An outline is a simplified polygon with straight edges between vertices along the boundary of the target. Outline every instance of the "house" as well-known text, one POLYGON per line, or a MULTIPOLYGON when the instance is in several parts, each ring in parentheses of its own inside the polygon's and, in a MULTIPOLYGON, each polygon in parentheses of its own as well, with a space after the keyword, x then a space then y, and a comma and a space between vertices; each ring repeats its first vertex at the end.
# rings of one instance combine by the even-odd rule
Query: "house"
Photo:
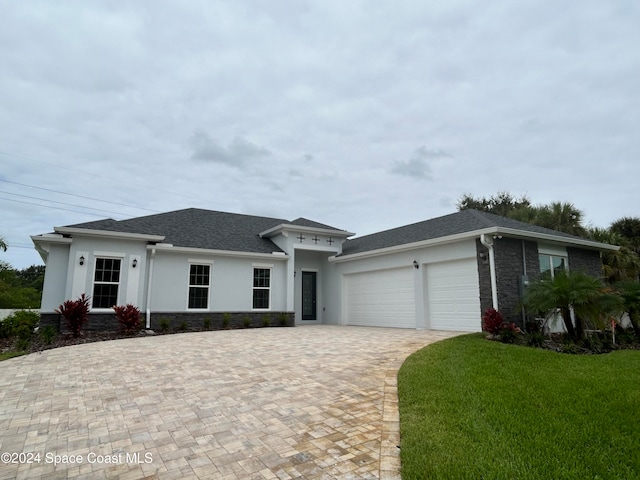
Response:
POLYGON ((466 210, 441 217, 356 238, 354 233, 302 218, 288 220, 197 209, 188 209, 118 221, 109 219, 55 228, 54 232, 31 237, 46 264, 41 313, 43 324, 60 325, 55 309, 65 300, 78 298, 83 292, 91 297, 90 328, 114 328, 113 305, 136 304, 144 314, 147 328, 157 329, 163 318, 200 327, 205 316, 218 322, 225 312, 235 322, 248 318, 255 324, 268 316, 287 320, 288 324, 310 324, 319 323, 464 331, 481 331, 481 313, 491 306, 501 311, 510 320, 521 323, 524 315, 518 303, 528 282, 542 274, 550 276, 562 269, 583 270, 594 276, 601 277, 601 252, 618 248, 476 210, 466 210))

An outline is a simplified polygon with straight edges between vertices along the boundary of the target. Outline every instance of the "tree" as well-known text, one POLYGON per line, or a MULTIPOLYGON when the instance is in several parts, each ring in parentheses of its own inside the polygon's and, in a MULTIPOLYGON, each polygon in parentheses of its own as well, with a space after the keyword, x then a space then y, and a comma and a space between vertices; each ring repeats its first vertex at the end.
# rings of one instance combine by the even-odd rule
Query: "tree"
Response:
POLYGON ((636 337, 640 338, 640 283, 636 281, 628 281, 622 282, 616 285, 618 291, 622 299, 623 303, 624 309, 628 314, 636 337))
POLYGON ((0 237, 0 249, 6 252, 8 248, 8 245, 2 237, 0 237))
POLYGON ((525 196, 517 198, 508 192, 502 191, 488 198, 483 197, 479 199, 474 198, 471 194, 465 194, 458 200, 457 205, 458 210, 473 209, 487 212, 502 216, 509 216, 513 213, 519 210, 531 207, 530 200, 525 196))
POLYGON ((620 246, 619 250, 615 251, 606 251, 602 253, 603 274, 610 284, 620 281, 637 279, 640 272, 640 256, 629 247, 629 243, 627 239, 619 234, 614 232, 610 229, 592 228, 588 232, 588 237, 595 241, 620 246))
POLYGON ((524 196, 518 198, 507 192, 500 192, 494 196, 488 198, 482 197, 478 199, 469 194, 463 195, 457 203, 457 210, 474 209, 508 217, 512 219, 579 236, 585 236, 587 232, 583 224, 583 213, 572 204, 567 202, 555 202, 545 205, 532 205, 528 197, 524 196))
POLYGON ((585 236, 587 232, 583 224, 583 215, 582 211, 576 208, 572 203, 564 202, 553 202, 548 205, 544 205, 538 208, 538 211, 532 223, 542 227, 548 228, 562 232, 578 236, 585 236))
POLYGON ((632 249, 635 253, 640 254, 640 217, 623 217, 611 223, 610 229, 613 233, 617 233, 628 241, 628 247, 632 249))
POLYGON ((553 279, 542 279, 531 283, 525 296, 524 304, 530 311, 543 313, 546 317, 557 311, 561 314, 566 330, 574 341, 583 339, 585 327, 589 322, 594 325, 603 324, 606 316, 620 310, 619 303, 616 296, 612 290, 604 285, 597 279, 579 271, 577 272, 557 272, 553 279), (573 311, 575 322, 575 327, 571 320, 573 311))

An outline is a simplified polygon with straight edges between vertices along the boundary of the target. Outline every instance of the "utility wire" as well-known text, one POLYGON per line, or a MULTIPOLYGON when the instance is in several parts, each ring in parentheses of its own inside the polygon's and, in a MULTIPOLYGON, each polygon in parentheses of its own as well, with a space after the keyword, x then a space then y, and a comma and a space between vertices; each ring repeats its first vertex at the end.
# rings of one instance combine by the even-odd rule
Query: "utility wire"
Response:
POLYGON ((0 179, 0 181, 7 183, 21 186, 36 189, 75 197, 87 199, 115 205, 124 206, 141 210, 143 210, 155 213, 162 213, 160 211, 130 205, 121 203, 103 200, 87 196, 77 194, 73 194, 51 189, 47 188, 34 186, 4 179, 0 179))
MULTIPOLYGON (((83 214, 88 215, 95 217, 105 217, 101 215, 89 212, 83 211, 74 210, 66 208, 40 204, 38 203, 28 202, 20 200, 5 198, 0 197, 0 201, 1 200, 35 206, 49 208, 57 210, 66 211, 83 214)), ((79 208, 84 208, 83 206, 79 208)))
POLYGON ((118 215, 127 217, 127 215, 122 213, 108 210, 100 209, 92 207, 87 207, 80 205, 63 202, 56 201, 44 198, 36 197, 20 194, 9 192, 4 191, 0 190, 0 193, 12 195, 30 199, 44 201, 57 204, 75 207, 84 208, 91 210, 99 211, 118 215))

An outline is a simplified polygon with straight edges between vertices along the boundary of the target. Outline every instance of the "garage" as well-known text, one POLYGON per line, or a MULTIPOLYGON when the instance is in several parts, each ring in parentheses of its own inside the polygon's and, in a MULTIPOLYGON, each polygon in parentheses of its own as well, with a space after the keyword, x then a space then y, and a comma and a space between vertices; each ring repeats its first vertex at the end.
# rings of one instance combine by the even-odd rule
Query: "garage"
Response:
POLYGON ((416 328, 416 321, 413 267, 398 268, 345 275, 344 279, 346 304, 345 309, 346 321, 348 325, 411 328, 416 328))
POLYGON ((481 330, 481 313, 479 295, 479 285, 476 258, 465 259, 424 265, 426 272, 426 297, 427 315, 429 319, 430 328, 436 330, 445 330, 474 332, 481 330))

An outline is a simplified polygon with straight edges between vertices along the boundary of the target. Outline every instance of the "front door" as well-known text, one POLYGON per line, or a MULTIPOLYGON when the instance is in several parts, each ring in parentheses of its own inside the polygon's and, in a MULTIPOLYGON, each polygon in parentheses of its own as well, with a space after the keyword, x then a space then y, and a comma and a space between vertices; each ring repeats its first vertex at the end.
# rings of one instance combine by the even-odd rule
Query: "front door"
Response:
POLYGON ((302 271, 302 320, 317 320, 317 272, 307 271, 302 271))

